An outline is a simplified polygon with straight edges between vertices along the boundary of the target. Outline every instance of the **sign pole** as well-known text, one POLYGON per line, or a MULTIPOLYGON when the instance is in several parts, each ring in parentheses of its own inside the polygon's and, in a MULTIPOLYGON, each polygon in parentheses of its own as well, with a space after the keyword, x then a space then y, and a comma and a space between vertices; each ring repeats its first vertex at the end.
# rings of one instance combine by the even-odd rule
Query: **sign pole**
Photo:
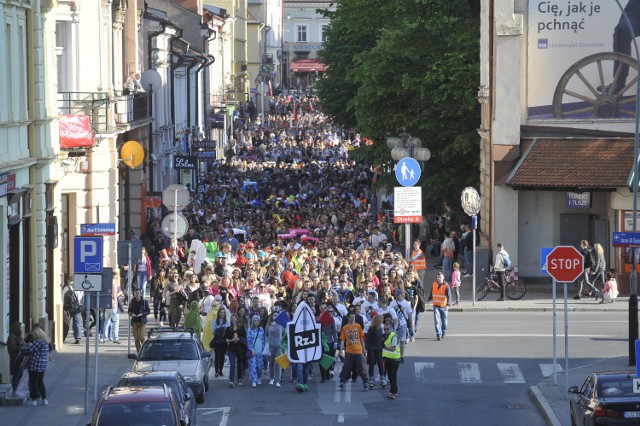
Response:
POLYGON ((88 385, 89 381, 89 347, 90 343, 89 340, 90 330, 88 326, 90 322, 90 296, 88 296, 88 292, 85 291, 83 294, 83 299, 86 303, 85 334, 86 343, 85 358, 85 414, 89 414, 88 408, 89 406, 89 389, 88 385))
POLYGON ((407 223, 406 225, 405 223, 405 259, 409 260, 411 257, 411 224, 407 223))
POLYGON ((472 275, 472 303, 474 307, 476 304, 476 299, 475 295, 476 289, 476 275, 475 271, 476 267, 476 235, 477 221, 477 217, 475 214, 472 218, 472 224, 471 228, 472 236, 472 242, 473 246, 472 251, 472 263, 473 267, 470 272, 467 269, 467 273, 471 273, 472 275))
POLYGON ((97 401, 98 397, 97 396, 98 381, 99 355, 99 347, 98 345, 101 332, 100 325, 100 311, 99 306, 100 296, 100 292, 96 292, 96 324, 95 347, 95 355, 94 378, 94 401, 97 401))
POLYGON ((568 283, 564 282, 564 319, 565 349, 564 353, 565 359, 565 389, 569 389, 568 388, 569 379, 568 381, 569 372, 568 349, 569 351, 568 332, 568 288, 567 290, 568 283))
POLYGON ((553 337, 553 373, 554 385, 557 385, 557 343, 556 341, 557 337, 556 322, 557 318, 556 303, 557 298, 556 295, 556 287, 557 283, 555 277, 552 282, 553 306, 553 316, 552 327, 553 333, 552 331, 553 337))
POLYGON ((177 235, 178 233, 177 228, 177 224, 178 202, 178 190, 177 188, 174 192, 174 221, 173 240, 174 254, 178 257, 177 235))
MULTIPOLYGON (((128 263, 127 286, 128 289, 127 294, 127 309, 129 309, 131 297, 132 287, 132 265, 131 261, 132 257, 132 245, 129 241, 128 246, 128 263)), ((127 316, 128 331, 127 342, 128 354, 132 353, 131 352, 131 322, 127 316)))

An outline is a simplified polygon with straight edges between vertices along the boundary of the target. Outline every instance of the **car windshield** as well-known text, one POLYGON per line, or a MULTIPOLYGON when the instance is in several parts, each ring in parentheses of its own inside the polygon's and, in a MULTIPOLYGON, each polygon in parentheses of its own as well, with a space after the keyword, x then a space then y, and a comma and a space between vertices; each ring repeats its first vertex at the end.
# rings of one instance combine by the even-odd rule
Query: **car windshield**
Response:
POLYGON ((152 360, 156 361, 169 360, 199 360, 199 355, 195 343, 189 340, 147 340, 141 351, 139 358, 141 360, 152 360))
POLYGON ((116 387, 129 387, 133 386, 137 387, 152 386, 161 386, 163 383, 167 385, 180 400, 181 391, 179 390, 178 383, 174 380, 164 380, 159 378, 137 377, 130 377, 126 378, 121 378, 116 387))
POLYGON ((637 397, 638 394, 633 393, 633 383, 632 378, 608 379, 609 378, 598 377, 597 393, 598 397, 606 398, 619 397, 637 397))
POLYGON ((98 415, 96 424, 100 426, 122 425, 133 426, 149 426, 176 425, 176 420, 170 402, 139 402, 111 404, 103 404, 98 415))

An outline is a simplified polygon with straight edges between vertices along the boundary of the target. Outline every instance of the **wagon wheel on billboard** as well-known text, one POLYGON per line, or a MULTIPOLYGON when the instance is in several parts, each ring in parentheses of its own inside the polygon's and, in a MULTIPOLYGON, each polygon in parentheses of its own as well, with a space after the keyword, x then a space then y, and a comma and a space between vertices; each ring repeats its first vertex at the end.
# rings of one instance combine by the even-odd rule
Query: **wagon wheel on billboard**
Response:
POLYGON ((636 86, 637 79, 637 63, 635 59, 627 55, 610 52, 606 52, 588 56, 578 61, 569 68, 560 79, 556 87, 553 99, 553 117, 560 119, 585 118, 635 118, 636 86), (636 72, 630 72, 626 82, 620 78, 621 71, 626 66, 633 68, 636 72), (612 77, 606 77, 613 69, 616 62, 621 63, 612 77))

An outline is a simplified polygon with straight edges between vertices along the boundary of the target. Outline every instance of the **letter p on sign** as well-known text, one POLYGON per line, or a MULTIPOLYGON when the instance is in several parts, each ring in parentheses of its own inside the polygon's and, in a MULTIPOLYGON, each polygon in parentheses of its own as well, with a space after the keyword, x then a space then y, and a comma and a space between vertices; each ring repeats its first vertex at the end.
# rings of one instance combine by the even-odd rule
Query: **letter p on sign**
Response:
POLYGON ((91 259, 95 257, 97 253, 97 245, 95 241, 80 241, 80 257, 82 263, 86 263, 87 259, 91 259))

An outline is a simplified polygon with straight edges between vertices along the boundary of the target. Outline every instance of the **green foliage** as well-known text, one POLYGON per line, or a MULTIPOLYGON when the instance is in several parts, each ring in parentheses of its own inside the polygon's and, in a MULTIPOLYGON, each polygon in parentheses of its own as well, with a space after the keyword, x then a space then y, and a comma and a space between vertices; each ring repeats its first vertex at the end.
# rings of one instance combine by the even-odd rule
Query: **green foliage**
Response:
POLYGON ((381 165, 393 164, 385 140, 387 136, 395 136, 405 127, 410 134, 420 138, 432 154, 424 169, 422 182, 426 204, 433 204, 445 201, 458 202, 461 191, 465 186, 478 186, 479 138, 476 132, 480 122, 479 107, 476 97, 479 80, 479 20, 471 15, 467 0, 352 0, 339 2, 336 11, 329 14, 331 23, 327 31, 328 40, 320 54, 329 69, 317 86, 323 109, 338 123, 353 128, 376 141, 373 146, 360 148, 354 154, 359 160, 381 165))

